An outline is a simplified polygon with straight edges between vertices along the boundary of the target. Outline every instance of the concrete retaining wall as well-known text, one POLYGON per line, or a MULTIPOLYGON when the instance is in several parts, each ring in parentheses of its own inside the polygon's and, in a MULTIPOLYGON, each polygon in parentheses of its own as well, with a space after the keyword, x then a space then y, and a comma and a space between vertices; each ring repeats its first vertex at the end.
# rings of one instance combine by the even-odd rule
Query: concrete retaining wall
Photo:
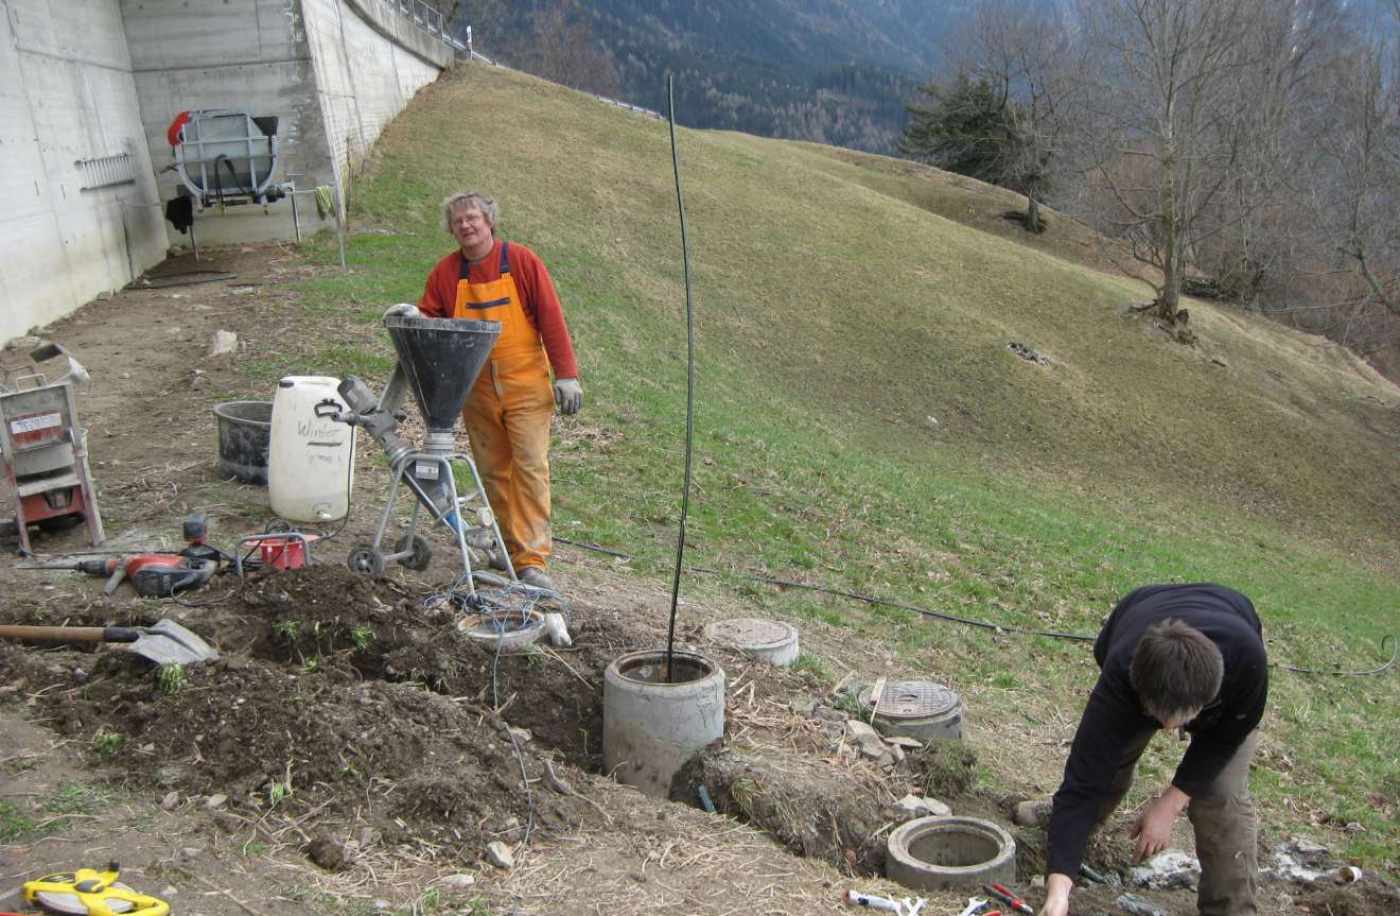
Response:
POLYGON ((395 5, 378 0, 301 0, 307 41, 316 71, 316 86, 336 180, 347 182, 347 162, 360 162, 387 122, 403 109, 418 90, 436 78, 452 62, 452 50, 424 32, 393 10, 395 5))
MULTIPOLYGON (((133 71, 142 107, 145 140, 158 170, 174 164, 174 155, 166 136, 169 125, 182 110, 226 109, 256 116, 278 116, 279 165, 273 181, 294 183, 300 189, 331 182, 333 176, 315 83, 315 72, 307 49, 299 0, 121 0, 133 71)), ((284 200, 265 207, 250 205, 206 209, 196 215, 196 231, 200 245, 295 238, 290 201, 284 200)), ((180 180, 174 171, 162 171, 158 176, 161 200, 174 198, 180 180)), ((309 197, 300 198, 300 214, 309 217, 306 229, 313 232, 319 225, 309 197)), ((170 227, 172 242, 189 246, 190 238, 170 227)))
POLYGON ((117 0, 0 0, 0 151, 4 158, 0 181, 0 342, 66 315, 101 292, 119 288, 164 257, 167 241, 117 0), (85 168, 80 161, 124 155, 128 158, 85 168), (131 180, 85 188, 129 173, 131 180))
MULTIPOLYGON (((0 342, 57 319, 105 290, 121 287, 163 258, 168 246, 191 241, 164 221, 163 203, 174 197, 179 183, 166 133, 171 121, 184 110, 223 109, 278 118, 279 165, 273 180, 307 190, 347 179, 347 162, 362 159, 386 123, 452 61, 453 49, 400 14, 393 0, 0 0, 0 201, 0 342), (113 172, 130 177, 107 184, 113 172), (82 162, 116 156, 99 165, 82 162)), ((202 245, 295 238, 291 202, 286 199, 266 206, 243 205, 197 211, 195 230, 202 245)), ((323 227, 310 194, 298 198, 304 233, 323 227)))

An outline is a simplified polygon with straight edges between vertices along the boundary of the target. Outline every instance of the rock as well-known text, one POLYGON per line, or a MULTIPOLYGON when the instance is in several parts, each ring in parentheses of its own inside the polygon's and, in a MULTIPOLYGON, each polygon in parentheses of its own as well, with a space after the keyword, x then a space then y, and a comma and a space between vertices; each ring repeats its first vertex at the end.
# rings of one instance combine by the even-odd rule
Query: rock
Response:
POLYGON ((493 841, 487 845, 487 857, 489 862, 497 868, 508 870, 512 869, 514 865, 513 855, 509 846, 501 841, 493 841))
POLYGON ((896 802, 896 808, 907 813, 912 817, 937 816, 950 816, 952 812, 949 806, 939 800, 908 794, 896 802))
POLYGON ((1328 874, 1331 868, 1331 856, 1328 848, 1305 838, 1293 837, 1271 849, 1272 861, 1261 869, 1262 873, 1284 880, 1314 882, 1328 874))
POLYGON ((236 333, 230 331, 218 330, 213 337, 208 357, 217 357, 235 352, 238 347, 238 339, 236 333))
POLYGON ((219 793, 208 796, 205 800, 205 807, 212 809, 216 809, 224 805, 228 798, 226 794, 219 793))
POLYGON ((845 722, 845 730, 847 737, 857 744, 862 754, 877 759, 888 755, 888 749, 882 737, 870 725, 855 719, 850 719, 845 722))
POLYGON ((463 889, 471 887, 475 884, 475 878, 472 874, 461 873, 448 876, 440 881, 441 884, 446 887, 456 889, 463 889))
POLYGON ((161 808, 166 811, 173 811, 180 803, 180 793, 177 791, 171 791, 165 795, 161 802, 161 808))
POLYGON ((924 744, 916 739, 905 736, 885 736, 884 739, 887 744, 905 749, 916 750, 924 748, 924 744))
POLYGON ((1199 860, 1179 850, 1169 849, 1156 855, 1143 864, 1132 868, 1130 872, 1130 879, 1133 884, 1142 887, 1160 890, 1182 888, 1194 888, 1197 884, 1201 869, 1199 860))
POLYGON ((824 721, 838 724, 843 723, 847 720, 846 715, 840 711, 828 706, 822 705, 818 705, 814 707, 813 713, 815 717, 824 721))
POLYGON ((323 834, 315 837, 304 847, 303 851, 311 861, 325 870, 334 872, 342 870, 347 862, 347 857, 344 847, 336 840, 323 834))
POLYGON ((793 712, 804 717, 808 717, 812 716, 817 705, 815 698, 809 697, 805 697, 794 700, 790 703, 790 707, 793 712))
POLYGON ((1012 819, 1013 823, 1019 826, 1038 826, 1047 822, 1051 813, 1053 804, 1051 799, 1033 799, 1019 802, 1013 807, 1012 819))
POLYGON ((532 739, 532 734, 527 728, 509 727, 509 734, 513 736, 518 743, 529 743, 532 739))
POLYGON ((1115 902, 1125 913, 1134 914, 1138 916, 1168 916, 1167 912, 1146 899, 1130 894, 1122 894, 1115 902))
POLYGON ((161 896, 167 898, 177 896, 179 892, 175 886, 171 885, 166 885, 161 892, 161 896))
POLYGON ((898 745, 889 745, 889 752, 892 756, 896 764, 901 763, 905 760, 905 754, 902 748, 898 745))

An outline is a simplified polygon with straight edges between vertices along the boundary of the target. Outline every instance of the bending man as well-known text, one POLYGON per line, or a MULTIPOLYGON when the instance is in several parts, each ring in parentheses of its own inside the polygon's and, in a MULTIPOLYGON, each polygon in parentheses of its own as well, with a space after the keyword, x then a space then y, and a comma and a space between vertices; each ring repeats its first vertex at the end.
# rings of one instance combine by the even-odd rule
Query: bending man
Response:
POLYGON ((553 590, 554 586, 545 571, 551 550, 551 507, 548 456, 551 419, 555 405, 564 415, 578 412, 583 399, 571 339, 555 287, 540 257, 522 244, 499 241, 494 234, 499 210, 493 199, 475 191, 453 194, 443 202, 444 225, 460 247, 439 261, 428 277, 419 308, 425 316, 499 321, 502 331, 464 406, 463 419, 481 479, 518 577, 528 585, 553 590), (556 376, 551 394, 550 367, 556 376))
POLYGON ((1193 827, 1202 870, 1197 907, 1201 916, 1253 916, 1255 912, 1257 818, 1248 788, 1248 774, 1267 697, 1267 662, 1260 622, 1248 597, 1217 584, 1147 586, 1133 591, 1117 604, 1096 640, 1094 651, 1101 673, 1074 738, 1063 781, 1055 796, 1048 830, 1047 899, 1040 916, 1066 916, 1068 899, 1090 833, 1112 813, 1130 787, 1137 762, 1157 729, 1189 732, 1191 741, 1170 784, 1142 808, 1132 829, 1135 862, 1154 855, 1167 846, 1175 819, 1186 809, 1193 827))

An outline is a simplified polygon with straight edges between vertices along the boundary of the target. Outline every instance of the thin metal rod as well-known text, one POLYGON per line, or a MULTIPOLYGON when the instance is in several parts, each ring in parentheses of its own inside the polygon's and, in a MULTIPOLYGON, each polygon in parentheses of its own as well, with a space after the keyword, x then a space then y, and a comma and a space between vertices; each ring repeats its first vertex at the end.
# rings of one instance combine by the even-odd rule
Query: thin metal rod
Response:
POLYGON ((693 428, 695 375, 695 347, 692 288, 687 230, 678 159, 674 111, 673 75, 668 73, 667 82, 668 120, 673 169, 680 225, 686 305, 687 351, 687 385, 684 481, 667 639, 667 664, 666 681, 670 683, 674 681, 673 660, 675 628, 677 616, 679 586, 683 566, 689 498, 692 480, 693 428))

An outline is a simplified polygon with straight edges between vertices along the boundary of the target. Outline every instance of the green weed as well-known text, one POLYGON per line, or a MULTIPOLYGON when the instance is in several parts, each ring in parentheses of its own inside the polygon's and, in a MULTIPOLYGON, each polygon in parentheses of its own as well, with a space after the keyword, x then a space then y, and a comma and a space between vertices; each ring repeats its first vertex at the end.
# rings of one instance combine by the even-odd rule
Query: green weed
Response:
POLYGON ((353 628, 351 632, 351 640, 356 649, 360 651, 367 651, 373 643, 375 639, 375 632, 373 628, 366 624, 361 624, 353 628))
POLYGON ((158 666, 156 674, 157 686, 160 693, 167 696, 175 695, 188 684, 188 675, 184 665, 177 663, 158 666))
POLYGON ((120 733, 104 729, 97 733, 93 739, 93 747, 98 756, 105 759, 113 758, 121 749, 125 742, 125 736, 120 733))

